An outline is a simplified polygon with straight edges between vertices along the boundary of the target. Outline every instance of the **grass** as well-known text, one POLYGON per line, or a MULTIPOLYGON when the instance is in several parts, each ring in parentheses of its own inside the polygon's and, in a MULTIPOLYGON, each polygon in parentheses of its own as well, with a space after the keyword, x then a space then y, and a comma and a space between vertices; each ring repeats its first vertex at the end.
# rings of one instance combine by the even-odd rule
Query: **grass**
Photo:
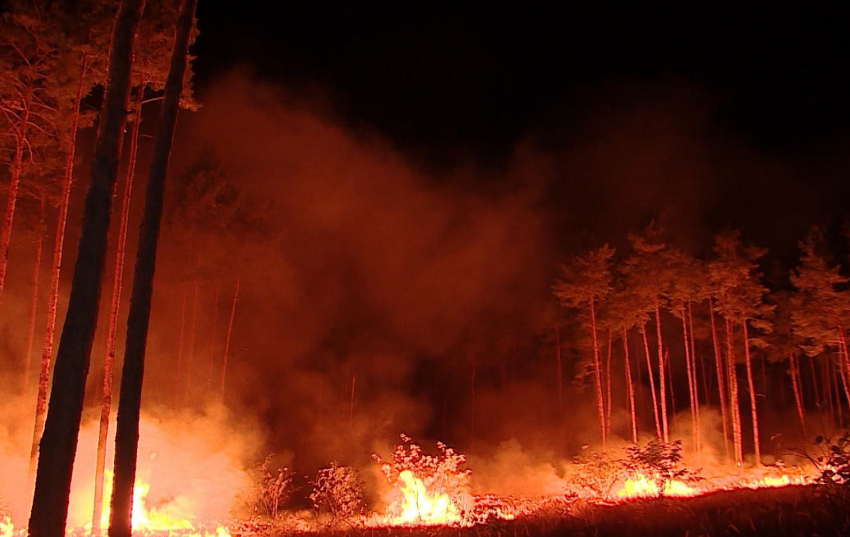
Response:
POLYGON ((578 501, 568 504, 554 505, 533 515, 512 521, 498 521, 469 528, 362 528, 324 533, 328 537, 593 537, 751 536, 755 537, 850 536, 850 492, 847 488, 816 486, 788 486, 770 489, 721 491, 693 498, 676 499, 666 498, 637 500, 613 505, 599 505, 578 501))

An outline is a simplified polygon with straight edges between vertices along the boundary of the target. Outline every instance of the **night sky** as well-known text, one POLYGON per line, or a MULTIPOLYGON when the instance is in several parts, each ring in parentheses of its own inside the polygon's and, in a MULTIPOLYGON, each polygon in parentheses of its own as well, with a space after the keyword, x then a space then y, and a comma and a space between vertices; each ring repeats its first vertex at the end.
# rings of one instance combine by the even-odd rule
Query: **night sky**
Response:
POLYGON ((296 88, 319 84, 330 93, 335 111, 351 123, 376 128, 406 149, 444 159, 462 146, 487 159, 496 159, 528 132, 559 132, 580 120, 588 103, 601 91, 615 94, 618 101, 637 99, 675 84, 705 92, 711 103, 711 121, 721 129, 742 137, 759 149, 780 153, 806 153, 843 139, 850 129, 846 67, 848 44, 841 14, 815 10, 740 7, 734 2, 711 2, 700 7, 685 3, 654 3, 649 7, 631 7, 573 2, 517 2, 459 5, 455 2, 274 2, 243 2, 201 2, 198 14, 202 33, 197 45, 199 87, 232 66, 249 65, 263 78, 296 88))

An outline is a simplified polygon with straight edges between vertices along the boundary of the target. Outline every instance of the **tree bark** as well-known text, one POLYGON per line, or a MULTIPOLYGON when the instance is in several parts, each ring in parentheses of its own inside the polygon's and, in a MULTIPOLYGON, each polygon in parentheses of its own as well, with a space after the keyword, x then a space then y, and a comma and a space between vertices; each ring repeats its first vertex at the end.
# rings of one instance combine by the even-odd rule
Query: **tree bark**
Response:
POLYGON ((643 341, 650 387, 656 432, 656 437, 659 442, 663 439, 657 397, 656 389, 648 342, 647 336, 644 322, 641 326, 641 334, 643 341))
POLYGON ((748 321, 745 317, 742 321, 745 355, 745 362, 749 392, 749 396, 751 409, 755 459, 755 466, 761 467, 761 457, 757 403, 752 371, 751 356, 749 346, 748 325, 748 321))
POLYGON ((607 430, 605 417, 603 393, 601 373, 601 362, 598 345, 596 320, 595 301, 591 298, 589 305, 591 325, 593 352, 596 399, 602 446, 602 452, 607 454, 607 430))
POLYGON ((63 537, 66 523, 73 465, 81 419, 85 386, 98 314, 105 261, 111 209, 130 88, 134 42, 145 0, 122 0, 113 30, 109 59, 109 73, 91 167, 91 182, 86 199, 77 258, 74 270, 67 313, 58 350, 49 407, 40 446, 34 496, 28 530, 30 537, 63 537))
POLYGON ((240 280, 237 280, 234 293, 226 335, 222 368, 222 372, 220 384, 220 401, 224 402, 226 383, 226 376, 228 365, 229 354, 232 338, 233 326, 235 318, 236 308, 238 300, 240 284, 240 280))
POLYGON ((627 402, 630 415, 632 443, 638 444, 638 432, 636 415, 634 387, 632 378, 628 342, 628 332, 625 327, 622 330, 622 334, 624 357, 624 374, 626 379, 627 395, 627 402))
MULTIPOLYGON (((47 312, 37 396, 35 421, 28 473, 28 484, 32 482, 38 455, 38 444, 42 433, 47 406, 47 400, 51 362, 53 356, 61 271, 61 261, 64 249, 64 243, 71 190, 73 182, 73 171, 75 160, 76 136, 79 125, 81 102, 83 95, 84 81, 88 66, 88 54, 82 53, 72 119, 66 151, 62 183, 62 192, 59 204, 53 254, 47 312)), ((120 139, 118 145, 118 155, 120 155, 120 139)), ((119 137, 123 134, 123 126, 119 137)))
POLYGON ((135 113, 131 133, 129 161, 122 198, 118 238, 112 284, 112 291, 102 375, 102 384, 100 404, 100 415, 96 459, 92 527, 92 535, 100 535, 103 503, 104 477, 108 431, 112 404, 112 399, 117 330, 119 318, 122 293, 128 223, 137 156, 141 117, 141 109, 143 102, 145 84, 140 84, 137 92, 135 113))
POLYGON ((39 294, 40 271, 42 256, 45 223, 44 222, 44 193, 41 191, 39 199, 39 220, 37 234, 32 277, 31 278, 31 298, 30 303, 26 353, 24 357, 24 365, 22 381, 22 393, 28 397, 29 386, 32 364, 32 353, 34 345, 35 328, 36 324, 39 294))
POLYGON ((183 0, 176 26, 176 32, 171 59, 149 173, 144 210, 135 265, 131 302, 127 324, 127 331, 116 427, 115 461, 109 537, 130 537, 139 434, 139 425, 146 345, 149 325, 158 240, 162 217, 165 184, 183 84, 188 61, 188 50, 194 19, 196 0, 183 0))
POLYGON ((669 443, 669 429, 667 413, 667 403, 665 377, 665 362, 663 352, 663 348, 662 331, 660 315, 660 307, 656 298, 655 307, 655 314, 658 354, 659 384, 659 399, 663 442, 669 443))
POLYGON ((729 419, 727 405, 727 395, 724 379, 724 371, 723 358, 721 354, 717 334, 716 325, 714 312, 713 299, 709 296, 709 307, 713 346, 714 350, 716 374, 718 388, 725 452, 727 461, 730 457, 729 432, 729 419))

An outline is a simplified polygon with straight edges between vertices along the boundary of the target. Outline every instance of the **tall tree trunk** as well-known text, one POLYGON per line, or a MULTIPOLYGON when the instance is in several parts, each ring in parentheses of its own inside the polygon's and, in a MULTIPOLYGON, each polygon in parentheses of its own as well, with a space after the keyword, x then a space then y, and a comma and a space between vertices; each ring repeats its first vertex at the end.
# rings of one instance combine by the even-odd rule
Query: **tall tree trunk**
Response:
POLYGON ((659 384, 659 400, 663 440, 665 443, 669 442, 669 429, 667 413, 667 403, 665 377, 665 363, 663 351, 662 329, 660 315, 660 307, 656 298, 655 307, 655 319, 657 340, 658 354, 659 384))
POLYGON ((210 365, 207 377, 207 392, 211 394, 212 383, 215 373, 215 367, 217 356, 218 320, 218 316, 220 301, 220 282, 217 282, 215 291, 210 346, 210 357, 209 361, 210 365))
POLYGON ((753 434, 755 457, 755 466, 761 467, 761 456, 759 434, 759 429, 757 405, 755 389, 753 379, 751 359, 751 355, 749 347, 750 343, 748 333, 748 319, 744 318, 741 323, 743 332, 745 356, 745 362, 749 392, 749 396, 751 409, 753 434))
POLYGON ((692 433, 693 449, 698 461, 700 449, 699 428, 697 410, 697 388, 695 384, 694 366, 692 359, 690 345, 690 340, 687 328, 688 325, 685 306, 683 304, 681 308, 683 339, 685 352, 686 368, 686 373, 688 378, 689 398, 691 417, 692 433))
POLYGON ((800 380, 800 374, 799 367, 797 363, 797 359, 794 352, 789 352, 789 364, 791 376, 791 380, 795 403, 798 416, 805 441, 808 441, 809 437, 806 424, 802 393, 802 388, 800 380))
POLYGON ((812 381, 812 391, 814 392, 815 404, 818 410, 818 413, 821 424, 821 430, 825 435, 827 431, 825 421, 823 403, 818 383, 817 373, 815 365, 815 357, 809 356, 808 364, 812 381))
POLYGON ((663 438, 656 389, 648 342, 647 336, 645 328, 646 324, 645 323, 641 325, 640 331, 643 341, 647 367, 647 370, 652 398, 653 411, 656 430, 656 437, 660 442, 663 438))
POLYGON ((822 384, 824 388, 825 397, 829 412, 830 421, 834 427, 836 420, 835 408, 833 402, 832 380, 831 369, 831 356, 825 356, 821 364, 822 384))
POLYGON ((0 234, 0 298, 2 298, 7 273, 9 248, 13 226, 21 174, 22 173, 24 148, 27 143, 30 109, 32 97, 32 90, 28 88, 21 102, 22 109, 19 124, 14 127, 15 147, 9 169, 10 177, 2 230, 0 234))
POLYGON ((183 363, 184 341, 186 320, 187 294, 184 289, 181 301, 181 307, 180 326, 178 334, 177 351, 175 374, 176 378, 175 386, 174 411, 178 413, 182 405, 182 380, 184 364, 183 363))
POLYGON ((595 389, 597 408, 599 422, 603 453, 607 453, 607 430, 605 417, 603 393, 601 374, 601 368, 597 335, 597 331, 595 305, 595 301, 592 297, 589 303, 590 312, 593 352, 595 389))
POLYGON ((35 328, 36 324, 39 294, 40 273, 45 226, 44 217, 45 210, 44 201, 44 194, 42 190, 39 199, 39 221, 38 225, 32 277, 31 278, 31 298, 30 303, 26 353, 24 357, 24 370, 22 380, 22 393, 28 397, 29 386, 32 364, 32 353, 34 345, 35 328))
POLYGON ((726 331, 728 380, 729 386, 730 414, 732 426, 733 440, 735 451, 735 459, 737 467, 742 471, 743 469, 743 446, 740 409, 737 374, 734 354, 733 341, 733 331, 732 324, 728 318, 725 318, 726 331))
POLYGON ((164 96, 149 173, 144 210, 140 232, 127 325, 127 331, 116 427, 114 482, 111 505, 109 537, 130 537, 139 433, 139 424, 146 345, 149 325, 158 240, 163 211, 164 190, 173 138, 178 114, 178 108, 188 61, 188 48, 194 20, 196 0, 183 0, 177 22, 170 67, 165 86, 164 96))
POLYGON ((850 411, 850 354, 848 354, 848 349, 844 329, 840 324, 838 327, 839 340, 839 344, 843 352, 840 355, 840 365, 844 390, 848 407, 848 411, 850 411))
POLYGON ((92 527, 92 535, 99 535, 101 531, 101 522, 103 505, 104 477, 107 441, 112 403, 114 360, 115 362, 117 331, 120 311, 128 224, 135 170, 137 160, 141 115, 145 85, 141 83, 137 91, 135 113, 131 133, 129 158, 122 198, 118 238, 112 284, 112 292, 107 331, 100 404, 100 416, 96 457, 92 527))
POLYGON ((188 346, 188 353, 184 358, 185 381, 184 392, 189 395, 189 401, 193 401, 192 395, 193 393, 193 373, 197 365, 195 352, 196 348, 197 329, 199 310, 199 304, 200 288, 199 277, 196 271, 193 290, 191 320, 189 325, 188 346))
POLYGON ((134 43, 145 0, 122 0, 113 30, 109 59, 109 73, 91 167, 91 181, 85 204, 82 227, 66 317, 58 350, 48 412, 40 445, 36 482, 29 527, 29 537, 63 537, 67 515, 73 465, 81 419, 85 386, 98 314, 104 269, 110 218, 125 118, 129 97, 134 43))
POLYGON ((237 280, 233 297, 225 340, 225 344, 223 358, 221 379, 220 382, 220 401, 224 401, 226 382, 226 376, 228 365, 229 354, 232 338, 233 327, 234 323, 237 303, 239 295, 240 281, 237 280))
POLYGON ((638 444, 638 434, 636 414, 634 388, 631 371, 628 341, 628 332, 624 326, 622 329, 622 336, 624 356, 624 374, 626 381, 628 407, 630 415, 632 443, 638 444))
POLYGON ((557 385, 558 405, 559 417, 562 417, 561 413, 563 409, 562 384, 562 362, 560 336, 560 327, 556 325, 555 329, 556 343, 556 365, 557 385))
MULTIPOLYGON (((73 182, 73 171, 75 160, 76 138, 79 125, 81 102, 83 95, 85 75, 88 69, 88 53, 82 53, 74 104, 74 108, 65 155, 61 196, 55 234, 46 322, 43 344, 38 389, 34 430, 28 473, 28 483, 32 483, 33 476, 38 455, 38 445, 42 433, 47 406, 47 397, 49 384, 51 363, 53 356, 61 271, 61 261, 63 253, 68 211, 70 202, 70 195, 73 182)), ((123 116, 121 122, 116 159, 120 156, 121 137, 123 133, 123 116)), ((117 161, 115 165, 117 174, 117 161)))
POLYGON ((610 437, 611 433, 612 398, 612 348, 613 338, 610 328, 608 331, 608 338, 606 364, 606 415, 606 438, 610 437))
POLYGON ((349 421, 351 422, 353 421, 354 409, 355 394, 356 384, 356 377, 353 373, 351 376, 350 392, 349 407, 349 421))
POLYGON ((471 396, 470 413, 469 440, 470 452, 474 449, 475 426, 475 385, 477 368, 476 365, 476 353, 472 352, 472 366, 470 384, 470 398, 471 396))
POLYGON ((709 306, 711 329, 715 360, 715 365, 721 413, 721 418, 725 451, 727 461, 730 457, 729 432, 728 428, 729 420, 727 405, 727 394, 724 379, 724 373, 723 358, 721 354, 718 339, 714 312, 713 299, 709 297, 709 306))

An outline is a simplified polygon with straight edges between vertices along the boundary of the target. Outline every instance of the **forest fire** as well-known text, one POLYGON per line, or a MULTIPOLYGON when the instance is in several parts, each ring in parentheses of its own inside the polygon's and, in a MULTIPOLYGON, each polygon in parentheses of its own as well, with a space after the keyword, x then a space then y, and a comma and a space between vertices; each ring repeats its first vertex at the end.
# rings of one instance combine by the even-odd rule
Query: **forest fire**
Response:
MULTIPOLYGON (((790 534, 850 535, 850 213, 844 148, 813 151, 747 139, 747 129, 732 125, 744 109, 747 121, 782 135, 779 108, 767 111, 726 101, 735 95, 808 96, 820 85, 842 88, 808 72, 764 78, 759 71, 733 62, 737 77, 758 71, 753 91, 726 86, 736 78, 698 71, 696 53, 678 51, 669 66, 655 65, 663 50, 624 54, 627 77, 576 55, 614 48, 598 32, 621 24, 585 24, 585 8, 561 16, 592 30, 593 40, 549 17, 532 34, 511 25, 541 15, 517 16, 510 8, 467 23, 451 7, 413 5, 399 19, 352 3, 286 18, 270 15, 295 3, 243 4, 223 10, 210 0, 13 0, 0 7, 0 537, 283 537, 311 533, 478 533, 479 526, 535 526, 541 535, 631 536, 632 522, 646 523, 635 534, 772 534, 794 519, 790 534), (772 80, 815 80, 813 87, 764 92, 772 80), (272 28, 273 43, 263 43, 258 18, 293 27, 272 28), (682 509, 682 517, 646 516, 641 511, 682 509), (248 59, 238 53, 243 35, 251 37, 248 59), (820 187, 808 185, 809 174, 831 178, 820 187), (533 83, 525 96, 499 93, 533 83), (501 43, 491 51, 484 42, 496 35, 501 43)), ((788 48, 765 45, 767 37, 722 40, 743 48, 756 41, 759 54, 788 48)), ((669 39, 653 25, 639 25, 655 44, 697 41, 669 39)), ((792 69, 809 61, 753 63, 792 69)), ((709 69, 727 68, 712 52, 709 69)))

